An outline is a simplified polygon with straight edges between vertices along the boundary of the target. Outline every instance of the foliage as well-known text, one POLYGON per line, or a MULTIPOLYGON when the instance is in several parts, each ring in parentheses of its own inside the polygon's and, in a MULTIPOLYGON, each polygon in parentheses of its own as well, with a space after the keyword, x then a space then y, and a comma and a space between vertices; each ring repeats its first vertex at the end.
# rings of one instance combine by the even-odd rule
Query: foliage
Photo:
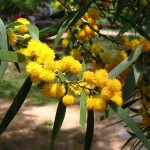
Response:
POLYGON ((150 150, 149 137, 149 128, 150 124, 149 109, 150 96, 149 92, 150 82, 149 74, 150 38, 149 34, 150 30, 149 25, 149 14, 150 5, 148 1, 144 0, 132 0, 132 3, 126 0, 111 1, 107 0, 98 0, 70 1, 60 0, 56 2, 57 6, 64 8, 66 12, 65 17, 55 24, 39 31, 37 27, 30 24, 30 22, 24 18, 20 18, 15 22, 10 24, 5 27, 1 20, 0 33, 0 55, 1 63, 0 74, 2 79, 7 68, 7 62, 13 62, 20 72, 19 65, 21 62, 25 65, 28 76, 18 93, 0 125, 0 132, 2 134, 17 113, 29 92, 33 82, 36 83, 43 95, 51 99, 56 98, 58 102, 52 135, 50 149, 54 148, 56 139, 64 119, 67 108, 75 103, 80 104, 80 123, 84 128, 86 125, 85 150, 91 149, 94 127, 94 110, 105 113, 100 117, 100 122, 115 113, 126 124, 127 130, 131 137, 126 142, 123 148, 130 142, 136 138, 136 142, 131 147, 131 149, 140 148, 144 146, 150 150), (103 26, 101 24, 101 18, 106 18, 110 28, 114 25, 120 30, 117 36, 112 37, 102 33, 103 26), (112 51, 104 48, 101 39, 104 38, 116 46, 116 49, 112 51), (52 49, 45 43, 45 39, 54 35, 56 36, 52 49), (57 47, 61 41, 64 48, 63 53, 57 53, 57 47), (131 39, 124 34, 128 31, 134 33, 131 39), (139 116, 143 119, 137 121, 133 120, 135 116, 139 116), (63 40, 62 38, 65 32, 67 35, 63 40), (130 115, 130 112, 134 113, 134 117, 130 115), (131 111, 126 111, 127 108, 131 111))

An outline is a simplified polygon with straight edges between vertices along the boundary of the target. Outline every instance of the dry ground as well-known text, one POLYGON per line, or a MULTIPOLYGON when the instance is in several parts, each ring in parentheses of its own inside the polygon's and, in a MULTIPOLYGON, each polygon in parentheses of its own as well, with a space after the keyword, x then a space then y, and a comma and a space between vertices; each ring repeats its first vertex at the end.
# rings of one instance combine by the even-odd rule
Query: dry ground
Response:
MULTIPOLYGON (((51 133, 55 115, 57 104, 49 104, 45 106, 28 106, 24 104, 17 115, 11 123, 5 132, 1 135, 0 140, 0 150, 49 150, 48 146, 50 141, 51 133)), ((122 146, 127 139, 128 135, 125 131, 122 124, 117 124, 117 125, 106 128, 106 126, 118 120, 114 116, 109 118, 105 121, 99 122, 100 113, 95 113, 95 124, 94 137, 92 146, 91 150, 120 150, 122 146)), ((85 133, 85 129, 79 125, 79 106, 75 105, 76 106, 68 107, 67 110, 66 115, 60 132, 57 140, 55 146, 54 150, 83 150, 84 144, 85 133)), ((3 116, 10 105, 10 101, 6 100, 0 100, 0 119, 2 120, 3 116)), ((128 148, 124 149, 127 150, 128 148)))

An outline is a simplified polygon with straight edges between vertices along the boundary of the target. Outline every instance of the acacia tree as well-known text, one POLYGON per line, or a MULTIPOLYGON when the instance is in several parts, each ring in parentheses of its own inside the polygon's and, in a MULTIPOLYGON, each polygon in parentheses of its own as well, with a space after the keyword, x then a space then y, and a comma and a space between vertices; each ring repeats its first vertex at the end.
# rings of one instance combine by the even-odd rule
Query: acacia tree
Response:
POLYGON ((50 149, 54 149, 54 144, 64 119, 67 107, 74 104, 76 100, 80 106, 80 122, 81 126, 86 127, 86 136, 84 149, 87 150, 91 148, 94 128, 94 111, 104 112, 100 117, 100 122, 115 113, 125 123, 128 128, 128 132, 131 137, 124 143, 123 149, 131 140, 137 139, 133 145, 132 149, 140 148, 144 146, 150 150, 149 137, 149 128, 150 124, 149 103, 150 99, 149 86, 150 81, 149 74, 149 63, 150 39, 149 35, 150 29, 149 24, 150 12, 150 3, 146 0, 133 0, 129 2, 128 0, 87 0, 81 5, 82 1, 70 1, 60 0, 55 3, 65 9, 65 16, 54 25, 50 26, 39 31, 37 27, 30 24, 30 22, 23 17, 5 27, 1 19, 0 33, 1 31, 0 46, 1 47, 0 54, 1 63, 0 70, 0 78, 2 79, 6 71, 8 62, 13 62, 19 72, 19 66, 22 61, 25 65, 28 76, 15 98, 3 119, 0 125, 0 133, 2 134, 17 113, 27 96, 33 82, 37 83, 43 95, 51 99, 54 98, 58 99, 58 105, 55 118, 51 140, 50 149), (106 34, 102 34, 103 27, 101 23, 102 18, 106 20, 110 27, 115 24, 118 28, 119 32, 115 37, 111 37, 106 34), (111 50, 107 50, 102 47, 101 39, 104 39, 116 45, 116 51, 112 54, 111 50), (66 32, 68 36, 61 41, 64 48, 63 54, 57 54, 57 48, 62 36, 66 32), (57 35, 52 48, 45 43, 45 38, 57 35), (124 34, 128 31, 132 32, 133 34, 131 39, 124 34), (138 122, 133 121, 135 116, 141 116, 142 119, 138 122), (130 109, 134 114, 132 117, 125 109, 130 109), (136 104, 141 106, 137 109, 136 104))

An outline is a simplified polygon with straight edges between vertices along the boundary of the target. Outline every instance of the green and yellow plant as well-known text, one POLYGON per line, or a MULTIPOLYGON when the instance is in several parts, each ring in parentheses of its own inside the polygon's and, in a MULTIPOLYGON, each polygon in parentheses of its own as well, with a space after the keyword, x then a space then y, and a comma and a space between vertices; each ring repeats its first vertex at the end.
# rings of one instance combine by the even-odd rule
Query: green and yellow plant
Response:
POLYGON ((130 129, 128 132, 131 137, 125 144, 123 148, 133 139, 137 139, 131 149, 140 148, 144 146, 148 149, 150 149, 149 137, 150 117, 149 107, 150 99, 149 57, 150 55, 150 25, 148 21, 150 18, 150 6, 149 1, 140 1, 132 0, 132 2, 125 0, 86 0, 82 2, 60 0, 55 3, 66 10, 66 15, 56 24, 40 30, 24 18, 20 18, 15 22, 6 25, 6 27, 0 19, 0 78, 2 79, 8 66, 8 62, 14 63, 19 72, 19 64, 24 65, 28 76, 15 98, 3 119, 0 125, 0 133, 2 134, 17 113, 27 96, 34 81, 45 97, 58 99, 58 105, 54 123, 50 146, 50 149, 53 149, 56 139, 64 119, 67 107, 74 105, 75 102, 80 105, 80 124, 84 127, 86 127, 85 150, 91 149, 94 126, 94 111, 103 112, 103 114, 100 118, 100 122, 116 112, 120 118, 130 129), (109 25, 115 24, 119 26, 117 35, 112 37, 102 33, 103 26, 101 24, 101 19, 105 19, 109 25), (108 50, 103 48, 102 37, 116 45, 118 49, 114 51, 108 50), (51 48, 45 41, 45 39, 57 35, 51 48), (139 34, 133 34, 132 40, 124 34, 127 31, 137 32, 139 34), (60 42, 64 49, 62 54, 57 53, 57 47, 60 42), (134 121, 134 116, 141 115, 142 119, 138 122, 134 121), (135 115, 131 116, 126 110, 128 107, 135 115), (62 36, 65 32, 67 36, 61 41, 62 36), (138 109, 134 106, 141 105, 138 109), (77 96, 81 98, 76 99, 77 96))

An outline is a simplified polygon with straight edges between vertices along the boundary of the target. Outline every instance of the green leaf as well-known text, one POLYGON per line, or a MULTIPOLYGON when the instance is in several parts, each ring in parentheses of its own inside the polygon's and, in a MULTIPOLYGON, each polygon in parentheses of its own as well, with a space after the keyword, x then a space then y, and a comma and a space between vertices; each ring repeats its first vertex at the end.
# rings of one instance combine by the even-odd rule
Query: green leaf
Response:
POLYGON ((57 108, 55 119, 52 133, 51 141, 50 146, 50 150, 52 150, 54 146, 55 141, 59 132, 65 116, 66 111, 66 107, 67 106, 63 105, 62 100, 60 100, 57 108))
POLYGON ((62 36, 71 25, 75 24, 78 20, 79 19, 80 19, 89 8, 91 6, 92 2, 91 2, 87 5, 82 7, 78 10, 74 12, 72 12, 72 14, 67 17, 66 22, 65 20, 59 30, 54 43, 53 48, 54 49, 55 49, 59 42, 62 36))
POLYGON ((107 110, 106 110, 105 114, 100 117, 99 120, 102 121, 109 117, 110 116, 114 114, 114 111, 111 109, 107 110))
POLYGON ((84 59, 83 58, 82 65, 82 71, 78 73, 77 77, 78 77, 79 80, 81 80, 83 76, 83 74, 86 70, 86 63, 84 59))
POLYGON ((147 149, 150 149, 150 144, 147 139, 144 135, 144 134, 140 128, 138 126, 133 120, 122 108, 117 106, 114 102, 110 101, 108 101, 108 103, 113 110, 128 126, 134 133, 137 137, 137 139, 138 137, 140 141, 141 139, 141 141, 145 146, 147 149))
POLYGON ((27 26, 30 34, 32 38, 36 41, 40 40, 39 39, 39 30, 35 25, 29 24, 27 26))
POLYGON ((13 119, 19 110, 23 103, 26 98, 27 95, 31 87, 32 83, 30 79, 30 77, 28 77, 24 83, 19 91, 10 107, 7 112, 0 125, 0 133, 1 135, 13 119))
POLYGON ((53 25, 49 27, 43 28, 45 29, 40 30, 39 35, 40 40, 43 40, 49 37, 53 36, 57 34, 59 29, 64 21, 63 19, 62 21, 58 23, 55 25, 53 25))
POLYGON ((125 83, 123 87, 123 91, 122 89, 123 92, 122 97, 123 95, 123 100, 126 101, 130 98, 130 95, 134 89, 137 84, 138 80, 139 80, 140 74, 142 70, 142 65, 140 61, 140 58, 139 61, 138 61, 134 64, 133 64, 131 73, 129 74, 128 78, 127 78, 125 83))
POLYGON ((143 36, 148 40, 150 40, 150 38, 148 34, 142 29, 144 28, 142 28, 133 21, 129 19, 122 16, 119 16, 120 18, 129 23, 130 23, 130 24, 132 27, 133 28, 141 35, 143 36))
POLYGON ((25 55, 17 53, 12 51, 0 50, 0 59, 3 60, 10 62, 23 62, 27 60, 28 59, 25 55))
POLYGON ((67 81, 67 80, 60 70, 56 71, 58 72, 58 75, 62 82, 67 81))
POLYGON ((109 72, 109 77, 112 78, 116 77, 117 76, 130 66, 138 57, 141 53, 142 51, 141 52, 142 45, 141 45, 139 46, 138 46, 134 52, 133 52, 124 60, 112 70, 109 72))
POLYGON ((88 111, 87 122, 86 136, 84 150, 90 150, 91 148, 93 136, 94 128, 94 114, 93 110, 90 110, 88 111))
POLYGON ((20 22, 13 22, 9 24, 6 26, 6 29, 12 28, 18 25, 22 25, 21 24, 20 22))
POLYGON ((82 89, 80 101, 80 124, 84 127, 85 127, 86 121, 86 94, 84 90, 82 89))
MULTIPOLYGON (((0 49, 4 49, 4 50, 8 51, 8 44, 7 37, 7 33, 6 29, 2 20, 0 18, 0 49)), ((2 79, 6 71, 8 64, 8 62, 6 61, 1 60, 0 63, 0 79, 2 79)))
MULTIPOLYGON (((124 20, 124 24, 119 33, 119 34, 123 34, 124 33, 132 27, 134 27, 134 26, 130 24, 132 23, 125 21, 127 20, 124 20)), ((136 22, 136 21, 140 16, 143 9, 141 9, 143 8, 139 6, 137 9, 137 12, 136 10, 130 20, 132 20, 132 22, 136 22)), ((125 16, 124 18, 126 18, 125 16)), ((130 10, 130 9, 129 8, 129 10, 130 10)), ((128 16, 127 15, 127 17, 128 17, 128 16)))

